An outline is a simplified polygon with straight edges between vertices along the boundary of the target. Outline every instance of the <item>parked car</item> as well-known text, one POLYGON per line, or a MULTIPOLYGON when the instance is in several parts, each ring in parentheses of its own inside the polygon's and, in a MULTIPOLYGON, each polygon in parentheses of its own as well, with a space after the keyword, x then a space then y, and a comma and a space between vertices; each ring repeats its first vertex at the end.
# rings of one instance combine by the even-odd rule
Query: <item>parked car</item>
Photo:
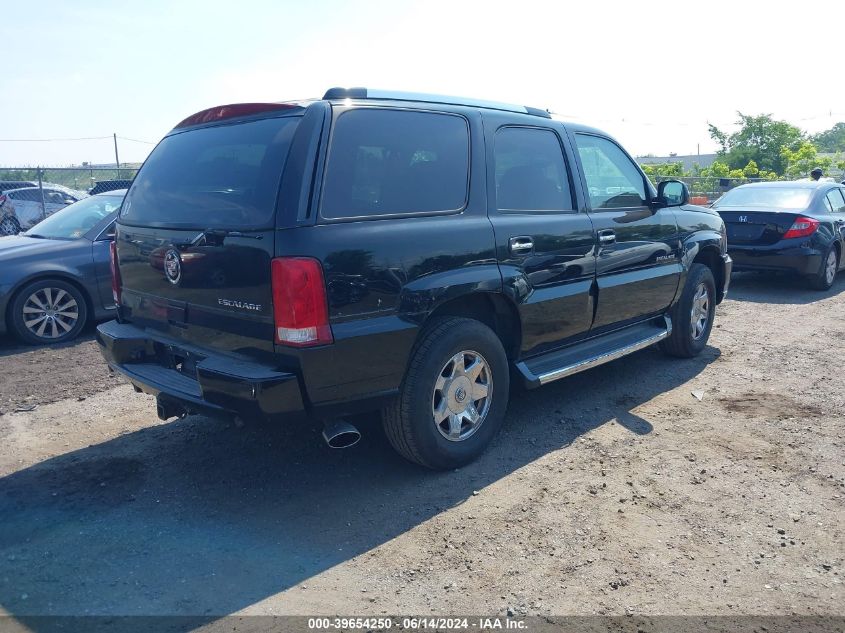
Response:
POLYGON ((66 342, 76 337, 89 319, 104 319, 114 313, 114 304, 112 296, 109 249, 113 239, 114 221, 126 190, 85 198, 53 214, 21 235, 0 237, 0 316, 0 332, 9 331, 22 341, 34 344, 66 342))
POLYGON ((44 184, 41 189, 37 186, 6 190, 0 194, 0 235, 14 235, 29 228, 59 210, 87 196, 87 194, 53 184, 44 184))
POLYGON ((16 189, 30 187, 37 187, 39 183, 31 181, 0 181, 0 193, 12 189, 16 189))
POLYGON ((432 468, 456 468, 479 455, 501 426, 508 402, 511 372, 529 389, 659 343, 671 356, 692 357, 704 348, 731 272, 722 219, 712 210, 689 205, 686 185, 674 180, 654 189, 634 160, 612 138, 595 129, 552 120, 546 110, 438 96, 331 89, 322 100, 300 103, 231 105, 202 111, 180 122, 153 151, 132 183, 118 219, 114 246, 116 319, 98 326, 97 338, 107 362, 140 389, 156 395, 160 419, 200 412, 290 420, 307 416, 326 421, 323 437, 334 448, 353 444, 359 433, 342 416, 380 408, 389 442, 406 458, 432 468))
POLYGON ((115 190, 127 189, 131 186, 132 180, 130 179, 113 179, 111 180, 104 180, 96 182, 92 188, 88 190, 89 195, 95 195, 97 194, 115 190))
POLYGON ((726 193, 712 206, 725 221, 728 233, 729 252, 735 263, 735 270, 777 271, 794 273, 806 276, 811 287, 820 290, 830 290, 837 273, 845 264, 845 187, 834 182, 793 181, 746 184, 726 193))

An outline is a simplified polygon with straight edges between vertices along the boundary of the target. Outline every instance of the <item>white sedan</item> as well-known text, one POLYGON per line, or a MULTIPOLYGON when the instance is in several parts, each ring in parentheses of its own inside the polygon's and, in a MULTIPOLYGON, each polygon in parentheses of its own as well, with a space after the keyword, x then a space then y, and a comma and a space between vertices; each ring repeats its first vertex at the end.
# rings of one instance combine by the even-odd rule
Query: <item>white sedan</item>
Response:
POLYGON ((43 204, 42 200, 42 191, 37 187, 32 187, 13 189, 0 193, 0 235, 14 235, 29 228, 59 210, 87 196, 87 194, 58 185, 46 184, 43 187, 43 204))

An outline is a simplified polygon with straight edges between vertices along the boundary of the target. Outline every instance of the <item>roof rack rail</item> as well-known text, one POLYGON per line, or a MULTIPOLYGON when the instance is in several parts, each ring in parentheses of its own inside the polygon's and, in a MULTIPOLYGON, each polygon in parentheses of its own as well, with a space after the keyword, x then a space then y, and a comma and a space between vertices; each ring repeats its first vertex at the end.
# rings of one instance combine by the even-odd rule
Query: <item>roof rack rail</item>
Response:
POLYGON ((550 112, 542 109, 491 101, 442 95, 409 92, 380 90, 361 87, 346 88, 334 87, 326 91, 322 99, 326 100, 349 99, 373 99, 411 101, 469 106, 505 111, 514 112, 547 118, 551 118, 550 112))

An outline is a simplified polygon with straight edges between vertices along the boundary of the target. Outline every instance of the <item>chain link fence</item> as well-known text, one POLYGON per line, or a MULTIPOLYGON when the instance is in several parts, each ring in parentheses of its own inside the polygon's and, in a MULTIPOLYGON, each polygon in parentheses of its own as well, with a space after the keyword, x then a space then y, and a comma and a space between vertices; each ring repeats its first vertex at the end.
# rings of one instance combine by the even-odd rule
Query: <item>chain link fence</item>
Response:
POLYGON ((29 228, 58 210, 86 196, 107 191, 128 188, 138 169, 133 167, 107 168, 100 167, 54 168, 20 168, 0 168, 0 235, 13 235, 29 228))
MULTIPOLYGON (((712 203, 728 191, 741 185, 757 182, 770 182, 769 180, 758 178, 728 178, 724 177, 658 176, 652 176, 651 180, 655 186, 662 181, 671 180, 679 180, 687 184, 690 192, 691 202, 702 205, 712 203)), ((835 172, 825 175, 837 182, 845 181, 845 171, 835 172)))

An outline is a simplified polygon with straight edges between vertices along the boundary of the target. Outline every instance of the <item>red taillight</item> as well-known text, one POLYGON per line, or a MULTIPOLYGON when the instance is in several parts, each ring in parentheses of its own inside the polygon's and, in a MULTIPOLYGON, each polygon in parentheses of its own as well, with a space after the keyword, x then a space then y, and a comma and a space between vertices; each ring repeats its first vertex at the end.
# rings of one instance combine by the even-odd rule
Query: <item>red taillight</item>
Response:
POLYGON ((110 244, 110 262, 112 286, 113 298, 116 305, 119 305, 121 297, 121 285, 122 287, 117 255, 116 244, 113 240, 110 244))
POLYGON ((1 194, 0 195, 0 206, 1 206, 6 202, 7 198, 5 195, 1 194))
POLYGON ((796 219, 788 231, 783 235, 783 239, 803 237, 806 237, 812 234, 818 229, 819 221, 815 219, 801 216, 796 219))
POLYGON ((213 107, 194 114, 188 117, 176 125, 175 129, 238 117, 249 116, 258 113, 297 108, 298 106, 294 104, 284 103, 245 103, 241 104, 235 104, 213 107))
POLYGON ((318 260, 310 258, 282 257, 271 260, 271 274, 276 343, 300 347, 328 344, 333 342, 332 332, 329 324, 326 292, 321 264, 318 260))

